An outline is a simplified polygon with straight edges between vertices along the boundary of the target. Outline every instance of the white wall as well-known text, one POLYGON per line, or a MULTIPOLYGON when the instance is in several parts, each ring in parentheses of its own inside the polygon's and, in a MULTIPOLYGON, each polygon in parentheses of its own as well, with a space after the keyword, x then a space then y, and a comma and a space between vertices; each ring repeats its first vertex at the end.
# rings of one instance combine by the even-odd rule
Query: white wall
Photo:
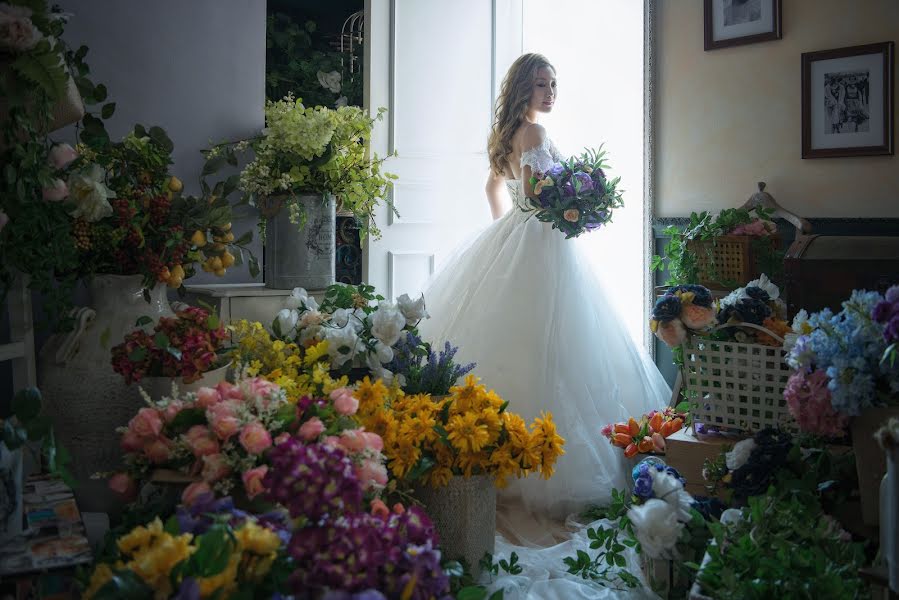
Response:
MULTIPOLYGON (((213 141, 244 137, 259 131, 263 124, 265 62, 266 2, 259 0, 59 0, 62 9, 73 14, 65 33, 66 42, 75 49, 84 43, 90 50, 86 59, 91 68, 92 82, 105 84, 109 92, 108 101, 116 102, 116 113, 106 124, 113 139, 124 136, 135 123, 162 126, 175 143, 173 173, 184 181, 186 193, 198 193, 203 158, 199 151, 213 141)), ((252 281, 245 266, 230 268, 224 279, 200 272, 188 283, 213 283, 252 281)), ((255 228, 255 211, 245 209, 235 223, 236 235, 255 228)), ((260 243, 254 238, 254 253, 262 260, 260 243)))

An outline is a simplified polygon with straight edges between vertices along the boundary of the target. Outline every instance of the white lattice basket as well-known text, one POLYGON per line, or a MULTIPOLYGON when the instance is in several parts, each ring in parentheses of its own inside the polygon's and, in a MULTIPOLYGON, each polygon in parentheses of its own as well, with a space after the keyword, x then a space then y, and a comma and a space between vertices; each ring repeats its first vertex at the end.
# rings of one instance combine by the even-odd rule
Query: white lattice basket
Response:
POLYGON ((770 426, 796 431, 797 427, 783 396, 784 389, 792 371, 786 363, 782 337, 767 329, 748 322, 716 327, 712 331, 732 326, 754 328, 767 334, 779 342, 780 346, 715 340, 695 335, 690 335, 682 345, 684 363, 682 368, 683 390, 692 405, 692 421, 720 429, 743 432, 754 432, 770 426))

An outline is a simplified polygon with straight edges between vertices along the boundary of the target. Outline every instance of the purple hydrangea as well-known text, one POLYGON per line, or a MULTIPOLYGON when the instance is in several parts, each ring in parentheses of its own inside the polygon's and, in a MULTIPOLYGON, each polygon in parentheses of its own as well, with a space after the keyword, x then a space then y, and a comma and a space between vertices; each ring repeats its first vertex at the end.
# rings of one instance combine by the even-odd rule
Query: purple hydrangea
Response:
POLYGON ((590 175, 581 171, 574 174, 574 178, 580 182, 581 186, 580 191, 591 191, 594 187, 594 183, 590 176, 590 175))
POLYGON ((320 443, 307 445, 297 438, 292 438, 272 448, 270 456, 271 466, 264 479, 269 499, 286 507, 293 518, 304 517, 313 523, 329 514, 340 514, 360 510, 362 502, 362 485, 355 475, 353 464, 341 449, 320 443))
POLYGON ((635 482, 634 494, 643 500, 647 500, 653 497, 653 480, 648 468, 644 472, 639 475, 635 482))
POLYGON ((889 344, 896 343, 899 339, 899 285, 895 285, 888 289, 883 300, 877 303, 872 312, 872 319, 876 322, 884 324, 883 338, 889 344))

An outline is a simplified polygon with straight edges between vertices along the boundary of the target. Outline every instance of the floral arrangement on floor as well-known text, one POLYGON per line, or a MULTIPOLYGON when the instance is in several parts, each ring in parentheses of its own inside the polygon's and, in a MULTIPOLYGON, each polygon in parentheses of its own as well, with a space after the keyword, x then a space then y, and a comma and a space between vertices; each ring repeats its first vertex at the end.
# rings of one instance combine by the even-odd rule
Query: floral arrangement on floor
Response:
POLYGON ((899 292, 899 285, 889 290, 893 303, 877 292, 853 291, 849 299, 842 304, 842 310, 836 315, 828 308, 810 315, 804 310, 797 314, 792 325, 793 335, 787 363, 797 371, 791 376, 784 394, 792 414, 803 431, 830 437, 840 437, 845 431, 849 417, 858 415, 867 408, 894 404, 899 396, 899 366, 889 359, 889 344, 893 334, 888 319, 899 292))
MULTIPOLYGON (((126 335, 123 342, 113 347, 111 352, 113 370, 123 376, 128 384, 141 381, 143 377, 162 377, 182 379, 184 383, 191 383, 200 379, 204 373, 227 364, 227 359, 222 358, 228 336, 216 315, 196 306, 177 311, 175 317, 161 317, 151 333, 142 328, 137 329, 126 335)), ((137 322, 138 327, 149 325, 152 320, 147 316, 137 322)))
POLYGON ((685 341, 688 334, 702 331, 715 322, 716 312, 711 293, 707 288, 696 284, 676 285, 667 290, 656 302, 653 308, 650 324, 650 328, 653 333, 670 347, 677 347, 685 341))
POLYGON ((424 341, 415 333, 410 331, 402 334, 393 348, 395 358, 384 367, 396 375, 397 382, 406 394, 429 394, 433 396, 447 395, 460 378, 464 377, 476 367, 476 363, 461 365, 455 363, 454 358, 459 349, 445 341, 444 348, 439 353, 435 352, 430 343, 424 341))
POLYGON ((235 509, 229 498, 214 502, 208 494, 193 507, 179 507, 177 516, 164 523, 158 517, 145 525, 138 526, 116 540, 112 555, 96 565, 88 581, 82 597, 88 600, 131 598, 175 598, 183 600, 215 597, 222 598, 238 597, 262 600, 275 597, 290 571, 282 538, 289 535, 284 526, 262 518, 258 519, 235 509))
POLYGON ((321 305, 302 288, 296 288, 285 301, 285 307, 278 314, 271 327, 275 336, 286 342, 294 343, 300 348, 307 348, 326 341, 331 370, 347 374, 352 368, 365 368, 375 377, 391 381, 394 373, 385 367, 394 360, 394 347, 405 333, 417 333, 416 328, 421 319, 428 317, 423 297, 413 301, 406 293, 393 303, 376 293, 374 287, 364 284, 359 285, 335 284, 326 289, 321 305))
MULTIPOLYGON (((717 319, 720 325, 748 323, 765 328, 782 338, 792 330, 786 320, 786 305, 780 296, 780 289, 763 273, 759 279, 749 282, 746 286, 733 291, 719 302, 719 308, 717 319)), ((756 343, 779 347, 784 343, 758 329, 746 327, 723 327, 717 337, 744 343, 756 343)))
POLYGON ((568 239, 596 229, 610 222, 614 210, 623 206, 622 192, 618 188, 620 177, 608 179, 603 171, 609 167, 605 159, 606 154, 601 147, 597 150, 588 149, 581 155, 554 165, 545 173, 535 171, 530 180, 537 198, 531 202, 537 206, 520 208, 524 212, 533 212, 537 219, 551 224, 552 228, 560 230, 568 239))
POLYGON ((643 415, 639 421, 630 417, 628 421, 605 425, 601 431, 602 435, 609 439, 610 443, 624 450, 625 457, 630 458, 639 453, 664 453, 666 448, 666 438, 677 431, 681 430, 687 420, 686 412, 690 403, 684 402, 677 407, 667 407, 659 412, 655 410, 643 415))
POLYGON ((302 227, 305 222, 304 206, 297 198, 297 194, 335 195, 340 209, 352 212, 360 226, 360 237, 369 234, 379 238, 380 233, 374 221, 374 212, 382 200, 390 211, 396 212, 386 190, 395 175, 380 171, 386 158, 380 158, 375 154, 369 157, 369 142, 374 124, 383 118, 384 109, 380 109, 374 119, 361 107, 341 106, 335 109, 320 106, 308 107, 290 93, 282 99, 275 101, 267 100, 265 107, 265 127, 261 135, 247 140, 219 144, 204 152, 207 160, 205 171, 213 172, 226 163, 237 164, 238 155, 251 148, 255 157, 241 171, 239 184, 245 201, 261 209, 260 227, 264 230, 265 218, 273 216, 280 210, 289 210, 290 221, 302 227))
MULTIPOLYGON (((772 212, 760 207, 751 210, 736 208, 723 210, 715 216, 706 211, 699 213, 691 213, 689 223, 682 229, 677 226, 667 227, 662 233, 669 238, 662 255, 653 256, 650 269, 669 272, 666 285, 676 285, 699 281, 712 281, 718 278, 714 253, 711 245, 704 245, 711 271, 701 274, 699 262, 692 246, 693 241, 712 242, 722 236, 752 236, 751 246, 755 272, 770 274, 776 278, 781 274, 783 253, 772 242, 772 236, 778 231, 772 220, 772 212)), ((722 281, 718 283, 737 288, 740 282, 722 281)))
POLYGON ((314 443, 320 439, 329 447, 339 449, 351 463, 366 492, 377 493, 387 482, 387 474, 380 451, 383 444, 377 435, 362 431, 353 417, 359 404, 348 388, 336 388, 325 396, 305 396, 295 403, 289 402, 285 394, 277 385, 260 378, 248 378, 233 384, 222 382, 215 388, 202 388, 196 392, 154 401, 145 397, 148 406, 139 410, 128 426, 118 429, 122 435, 121 446, 125 453, 126 471, 113 476, 109 486, 126 495, 135 489, 137 481, 146 481, 156 469, 173 470, 196 480, 184 490, 182 498, 186 501, 209 491, 222 495, 236 491, 251 501, 264 491, 273 448, 295 435, 305 442, 314 443))
POLYGON ((388 467, 396 478, 409 483, 421 482, 432 487, 445 486, 453 476, 491 475, 498 487, 503 487, 510 476, 521 477, 537 472, 547 479, 551 478, 556 460, 563 454, 564 439, 558 435, 550 413, 534 420, 529 429, 521 417, 506 410, 508 404, 492 390, 488 391, 473 375, 467 375, 464 385, 451 387, 449 398, 436 398, 426 394, 407 395, 395 388, 389 389, 380 381, 371 382, 367 377, 357 386, 356 395, 360 401, 358 416, 366 430, 378 433, 384 441, 384 453, 388 460, 388 467))
POLYGON ((634 486, 633 494, 620 490, 612 490, 611 502, 608 506, 591 508, 581 517, 592 521, 603 519, 611 522, 611 526, 600 525, 587 529, 592 548, 599 551, 594 557, 583 551, 564 559, 568 572, 596 582, 607 587, 638 587, 641 581, 627 570, 627 560, 623 552, 629 547, 647 559, 678 559, 678 563, 701 557, 708 539, 706 521, 712 518, 707 506, 694 499, 684 488, 684 480, 674 468, 668 466, 659 457, 648 457, 636 465, 632 471, 634 486))

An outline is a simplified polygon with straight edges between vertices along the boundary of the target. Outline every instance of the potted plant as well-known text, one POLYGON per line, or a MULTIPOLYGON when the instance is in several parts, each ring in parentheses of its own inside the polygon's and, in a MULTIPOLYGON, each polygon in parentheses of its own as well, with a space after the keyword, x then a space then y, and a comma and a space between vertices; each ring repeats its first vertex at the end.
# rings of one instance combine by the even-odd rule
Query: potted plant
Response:
POLYGON ((564 440, 558 434, 550 413, 536 419, 529 428, 521 417, 506 410, 509 404, 469 373, 463 385, 450 387, 450 396, 440 399, 424 394, 407 395, 394 387, 390 390, 379 380, 371 381, 367 377, 357 386, 356 395, 360 402, 358 416, 365 429, 381 435, 388 466, 393 476, 413 492, 434 522, 448 558, 463 557, 470 566, 478 565, 485 552, 493 552, 495 524, 496 486, 503 486, 507 478, 539 473, 545 478, 551 478, 556 460, 563 452, 564 440))
POLYGON ((794 333, 787 362, 796 371, 789 380, 785 395, 790 410, 802 430, 839 438, 849 426, 856 456, 864 521, 873 525, 878 523, 880 483, 886 470, 885 457, 874 441, 873 433, 891 417, 899 415, 899 365, 895 360, 896 342, 899 337, 899 286, 893 286, 884 294, 854 290, 838 314, 826 309, 810 315, 803 310, 795 318, 792 326, 794 333))
POLYGON ((380 234, 374 220, 374 212, 381 201, 394 210, 387 188, 394 175, 380 171, 385 159, 370 154, 369 141, 374 124, 383 117, 384 109, 379 110, 375 118, 359 107, 343 106, 335 109, 319 106, 309 108, 289 94, 279 101, 265 101, 265 129, 259 136, 246 140, 219 144, 206 151, 206 172, 213 172, 226 163, 237 165, 238 154, 249 149, 253 151, 253 159, 241 170, 239 187, 243 193, 243 201, 257 207, 260 212, 260 230, 264 232, 266 243, 265 277, 267 286, 280 289, 294 288, 323 289, 334 282, 335 210, 351 213, 359 223, 361 237, 380 234))
POLYGON ((145 329, 153 320, 144 316, 135 323, 138 328, 126 335, 123 342, 111 348, 113 370, 125 377, 126 383, 142 383, 153 398, 170 391, 173 381, 182 391, 192 391, 201 387, 214 386, 225 379, 230 360, 226 355, 228 335, 217 316, 199 307, 188 307, 178 311, 174 317, 161 317, 151 333, 145 329))

